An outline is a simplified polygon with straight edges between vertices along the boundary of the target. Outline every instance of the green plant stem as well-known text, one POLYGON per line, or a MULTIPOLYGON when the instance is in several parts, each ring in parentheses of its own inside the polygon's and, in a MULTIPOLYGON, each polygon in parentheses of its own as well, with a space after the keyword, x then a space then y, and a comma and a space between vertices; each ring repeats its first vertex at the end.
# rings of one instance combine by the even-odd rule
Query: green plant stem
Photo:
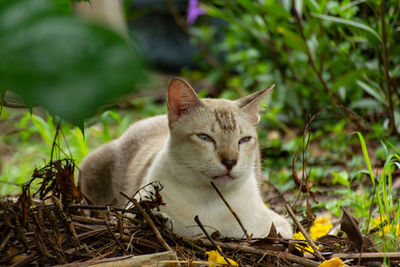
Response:
POLYGON ((308 60, 309 64, 310 64, 313 71, 322 85, 325 91, 329 96, 331 99, 332 103, 336 105, 337 101, 335 97, 330 91, 328 86, 325 80, 323 79, 322 74, 323 67, 321 65, 321 71, 318 71, 313 58, 310 51, 309 47, 307 43, 307 40, 305 36, 304 31, 301 20, 301 18, 295 7, 295 0, 292 0, 293 13, 294 13, 295 18, 297 26, 298 26, 300 35, 304 43, 306 49, 306 53, 308 60))
POLYGON ((394 91, 392 87, 393 83, 391 82, 391 78, 389 73, 388 60, 388 55, 386 43, 387 43, 387 39, 385 27, 386 27, 385 19, 384 6, 385 2, 386 1, 382 0, 380 6, 380 13, 382 41, 383 55, 383 59, 384 71, 385 81, 387 89, 387 95, 389 103, 390 122, 390 126, 391 132, 397 135, 400 135, 396 127, 395 122, 394 112, 393 105, 393 101, 392 97, 393 95, 393 91, 394 91))

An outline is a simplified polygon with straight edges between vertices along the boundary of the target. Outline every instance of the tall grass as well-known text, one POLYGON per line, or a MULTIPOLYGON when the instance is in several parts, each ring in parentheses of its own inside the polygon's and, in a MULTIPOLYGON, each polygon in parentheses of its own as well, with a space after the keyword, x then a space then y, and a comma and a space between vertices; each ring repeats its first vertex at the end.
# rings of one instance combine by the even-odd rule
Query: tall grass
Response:
POLYGON ((394 145, 387 141, 385 142, 390 146, 389 150, 383 141, 382 144, 385 148, 386 158, 383 168, 381 170, 374 173, 364 136, 359 132, 357 132, 360 142, 365 162, 374 190, 374 195, 371 196, 374 200, 371 206, 371 217, 368 221, 367 230, 370 226, 378 231, 371 231, 374 232, 373 237, 376 241, 375 243, 379 249, 385 252, 392 251, 398 251, 400 248, 400 227, 399 223, 400 213, 400 202, 394 197, 392 187, 392 174, 396 168, 400 169, 400 152, 394 145))

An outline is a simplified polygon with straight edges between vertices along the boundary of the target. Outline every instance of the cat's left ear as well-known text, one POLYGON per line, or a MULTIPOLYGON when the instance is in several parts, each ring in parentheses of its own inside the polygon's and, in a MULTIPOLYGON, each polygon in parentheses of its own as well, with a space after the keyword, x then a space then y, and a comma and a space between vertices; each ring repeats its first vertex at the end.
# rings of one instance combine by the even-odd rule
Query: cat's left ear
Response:
POLYGON ((256 92, 252 94, 239 99, 235 101, 240 108, 244 111, 250 115, 250 121, 255 125, 259 122, 260 118, 259 114, 260 108, 259 109, 260 103, 264 98, 270 94, 275 85, 274 84, 262 90, 256 92))
POLYGON ((192 88, 185 80, 178 78, 174 78, 169 82, 168 89, 168 119, 172 122, 176 121, 184 114, 190 110, 196 107, 201 103, 199 98, 196 93, 192 88))

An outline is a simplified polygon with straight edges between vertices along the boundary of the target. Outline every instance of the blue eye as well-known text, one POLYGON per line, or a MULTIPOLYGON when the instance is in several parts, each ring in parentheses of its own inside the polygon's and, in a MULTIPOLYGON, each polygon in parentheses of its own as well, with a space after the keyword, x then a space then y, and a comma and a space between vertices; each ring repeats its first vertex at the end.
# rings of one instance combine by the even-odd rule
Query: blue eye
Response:
POLYGON ((249 142, 251 139, 251 137, 249 136, 245 137, 244 137, 240 139, 238 143, 239 143, 239 145, 243 143, 249 142))
POLYGON ((198 137, 203 140, 209 142, 214 142, 214 141, 211 137, 206 134, 197 134, 197 138, 198 137))

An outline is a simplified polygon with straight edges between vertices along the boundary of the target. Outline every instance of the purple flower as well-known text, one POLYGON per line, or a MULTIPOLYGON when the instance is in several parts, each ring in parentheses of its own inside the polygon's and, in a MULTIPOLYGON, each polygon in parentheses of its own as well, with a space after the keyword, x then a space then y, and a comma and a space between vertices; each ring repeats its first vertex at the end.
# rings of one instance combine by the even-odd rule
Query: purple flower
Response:
POLYGON ((205 14, 205 10, 199 7, 199 5, 198 0, 189 0, 187 12, 187 24, 189 25, 193 25, 197 18, 198 17, 204 14, 205 14))

